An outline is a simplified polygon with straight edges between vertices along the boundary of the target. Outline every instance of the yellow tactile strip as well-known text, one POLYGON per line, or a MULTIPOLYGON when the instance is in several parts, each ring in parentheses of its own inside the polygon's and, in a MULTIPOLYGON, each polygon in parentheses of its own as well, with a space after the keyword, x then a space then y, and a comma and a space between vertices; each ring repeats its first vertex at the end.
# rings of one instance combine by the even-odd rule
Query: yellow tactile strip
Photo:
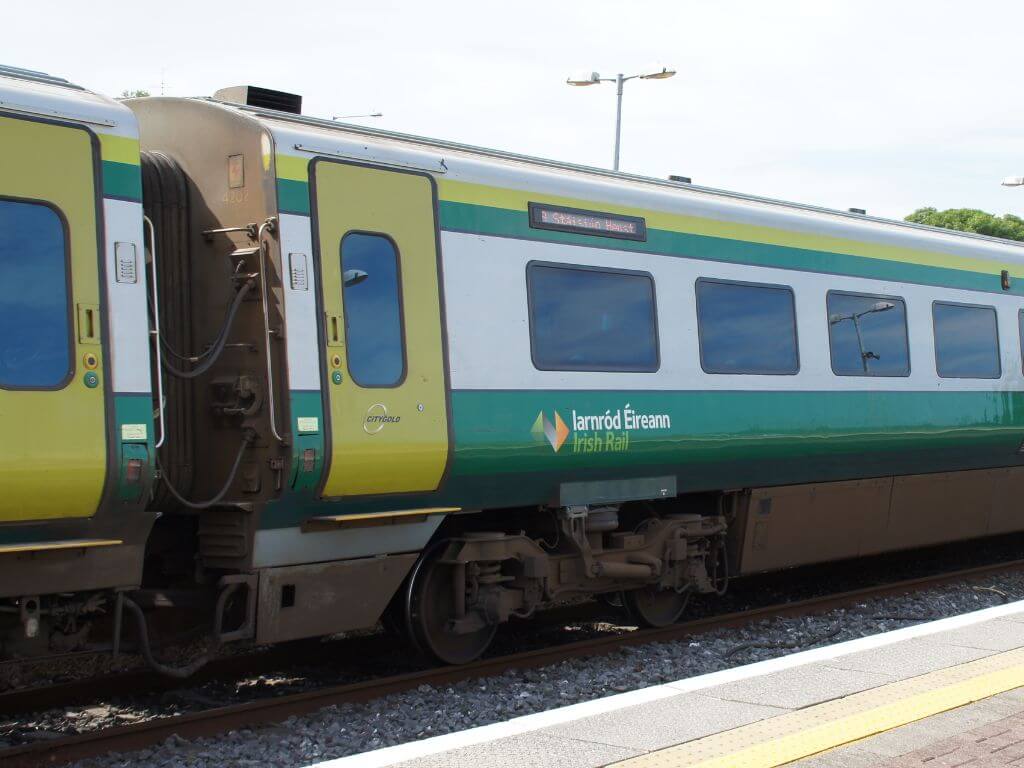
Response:
POLYGON ((1024 685, 1024 647, 886 685, 615 763, 618 768, 772 768, 1010 690, 1024 685))

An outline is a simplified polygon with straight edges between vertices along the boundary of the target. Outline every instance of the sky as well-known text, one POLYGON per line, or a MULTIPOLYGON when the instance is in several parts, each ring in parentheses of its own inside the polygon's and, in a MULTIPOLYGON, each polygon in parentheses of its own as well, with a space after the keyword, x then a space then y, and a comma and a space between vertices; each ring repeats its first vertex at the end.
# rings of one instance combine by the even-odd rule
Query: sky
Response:
POLYGON ((114 96, 129 88, 176 96, 209 95, 222 86, 250 84, 300 93, 305 113, 321 117, 381 111, 384 117, 354 121, 389 129, 606 168, 612 165, 616 92, 612 83, 576 89, 565 84, 568 75, 587 70, 609 77, 667 66, 679 72, 672 79, 627 82, 623 104, 621 170, 654 176, 685 175, 697 184, 837 208, 866 208, 870 214, 901 218, 920 206, 981 208, 992 212, 1024 214, 1024 188, 1001 188, 1005 175, 1024 175, 1024 102, 1019 91, 1024 54, 1024 3, 1014 0, 719 0, 525 0, 515 3, 455 0, 421 2, 331 0, 166 2, 103 0, 91 3, 39 0, 3 5, 4 34, 0 63, 42 70, 114 96))

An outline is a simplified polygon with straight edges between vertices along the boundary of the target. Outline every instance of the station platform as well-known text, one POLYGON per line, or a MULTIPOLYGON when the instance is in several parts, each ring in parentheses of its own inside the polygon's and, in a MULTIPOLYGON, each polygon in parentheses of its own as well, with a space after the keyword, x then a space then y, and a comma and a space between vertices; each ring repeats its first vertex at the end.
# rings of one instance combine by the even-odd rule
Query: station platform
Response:
POLYGON ((902 768, 906 766, 1024 766, 1024 601, 717 672, 319 764, 316 768, 474 768, 498 766, 521 768, 772 768, 785 765, 800 768, 902 768))

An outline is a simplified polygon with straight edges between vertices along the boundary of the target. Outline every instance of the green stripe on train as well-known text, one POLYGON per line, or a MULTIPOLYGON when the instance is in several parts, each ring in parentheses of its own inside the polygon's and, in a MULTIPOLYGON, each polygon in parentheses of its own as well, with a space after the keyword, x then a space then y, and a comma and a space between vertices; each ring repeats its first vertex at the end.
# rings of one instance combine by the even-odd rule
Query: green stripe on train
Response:
POLYGON ((1016 281, 1009 291, 1002 291, 999 273, 988 274, 947 268, 918 265, 850 255, 653 229, 648 230, 646 242, 640 242, 530 228, 527 213, 500 208, 447 201, 440 202, 441 228, 448 230, 595 247, 606 249, 652 253, 671 256, 790 269, 987 292, 1024 295, 1024 281, 1016 281))
POLYGON ((293 420, 292 429, 295 436, 292 451, 292 465, 288 481, 290 492, 309 493, 319 485, 324 462, 324 432, 325 426, 321 391, 311 391, 291 390, 290 395, 290 408, 293 420), (307 463, 303 454, 307 451, 312 451, 313 461, 307 472, 307 463))
POLYGON ((453 489, 465 484, 474 504, 542 503, 562 481, 675 474, 681 492, 1015 465, 1024 464, 1020 449, 1024 434, 1024 392, 770 392, 716 391, 639 392, 577 391, 453 392, 453 419, 457 444, 451 482, 453 489), (575 416, 611 418, 610 428, 580 429, 575 416), (556 425, 556 413, 569 431, 560 442, 544 434, 545 423, 556 425), (638 415, 648 416, 647 427, 636 427, 638 415), (490 499, 479 498, 487 487, 494 489, 490 499), (626 410, 633 412, 630 430, 626 410))
POLYGON ((305 182, 291 180, 278 177, 277 182, 278 206, 281 213, 289 213, 309 216, 310 212, 309 184, 305 182))
MULTIPOLYGON (((526 212, 451 201, 439 201, 440 227, 446 230, 601 248, 751 265, 919 284, 984 292, 1024 295, 1024 281, 1015 281, 1007 292, 1002 289, 1000 275, 898 262, 852 255, 654 229, 648 229, 647 242, 640 242, 530 228, 526 212)), ((310 215, 309 185, 304 182, 278 178, 278 202, 281 212, 310 215)))
POLYGON ((118 478, 118 496, 123 500, 139 500, 140 490, 139 485, 127 483, 127 461, 133 458, 142 460, 148 465, 147 472, 154 471, 154 444, 156 437, 154 432, 152 395, 146 394, 116 394, 114 398, 115 420, 115 440, 120 441, 120 449, 116 452, 120 466, 117 472, 118 478), (136 431, 140 424, 145 430, 145 439, 124 440, 124 425, 132 425, 136 431))
POLYGON ((112 197, 139 202, 142 200, 142 188, 140 166, 112 161, 102 161, 102 172, 103 194, 106 197, 112 197))

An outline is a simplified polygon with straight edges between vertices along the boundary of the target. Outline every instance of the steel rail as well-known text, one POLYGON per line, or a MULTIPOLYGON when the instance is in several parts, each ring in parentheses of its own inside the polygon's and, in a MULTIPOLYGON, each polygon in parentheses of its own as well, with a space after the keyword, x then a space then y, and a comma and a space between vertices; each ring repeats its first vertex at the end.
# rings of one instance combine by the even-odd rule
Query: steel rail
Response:
POLYGON ((1024 558, 851 590, 844 592, 700 619, 663 628, 640 630, 616 636, 591 639, 481 660, 460 666, 435 668, 212 709, 23 745, 0 751, 0 763, 7 768, 27 768, 40 765, 54 766, 109 753, 144 749, 175 735, 187 739, 215 736, 228 731, 278 722, 332 705, 367 702, 390 694, 411 690, 421 685, 443 686, 467 680, 499 675, 507 670, 535 668, 574 658, 607 654, 624 647, 654 642, 667 642, 720 629, 736 627, 759 619, 807 615, 824 612, 866 599, 910 592, 957 581, 975 579, 998 573, 1024 570, 1024 558))

